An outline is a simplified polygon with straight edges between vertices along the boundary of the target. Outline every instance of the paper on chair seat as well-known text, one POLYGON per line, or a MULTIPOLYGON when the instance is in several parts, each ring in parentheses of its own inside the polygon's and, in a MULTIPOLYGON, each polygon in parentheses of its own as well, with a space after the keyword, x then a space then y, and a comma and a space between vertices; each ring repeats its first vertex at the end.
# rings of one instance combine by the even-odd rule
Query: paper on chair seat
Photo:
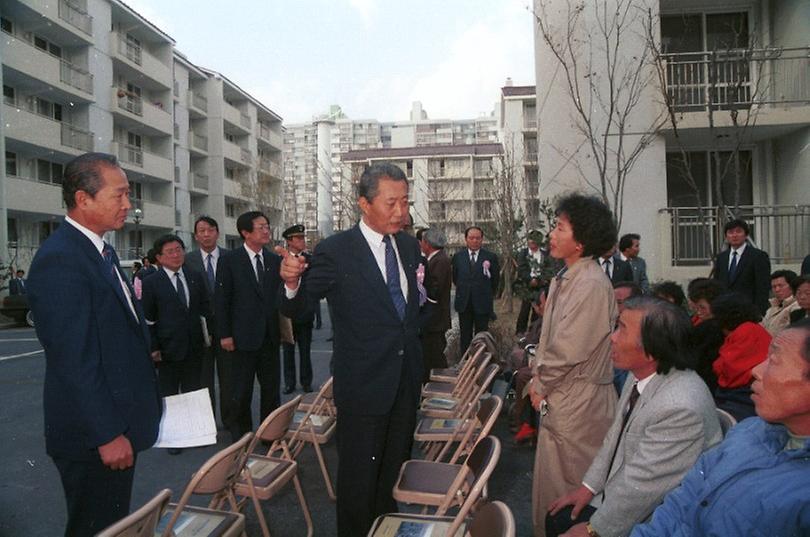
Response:
POLYGON ((199 390, 163 398, 163 414, 161 419, 157 441, 153 447, 164 448, 178 448, 210 445, 216 443, 216 426, 207 387, 199 390))

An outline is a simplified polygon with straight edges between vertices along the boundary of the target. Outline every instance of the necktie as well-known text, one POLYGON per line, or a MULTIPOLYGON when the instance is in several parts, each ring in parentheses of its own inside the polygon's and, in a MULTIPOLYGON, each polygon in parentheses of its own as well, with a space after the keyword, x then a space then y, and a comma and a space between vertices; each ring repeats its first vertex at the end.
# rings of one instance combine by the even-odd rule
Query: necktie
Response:
POLYGON ((629 399, 628 409, 624 415, 621 428, 617 438, 610 464, 608 467, 608 477, 610 474, 610 470, 612 470, 612 466, 618 451, 618 448, 621 442, 622 437, 630 416, 640 396, 637 386, 637 382, 633 386, 629 399))
POLYGON ((732 257, 728 272, 729 279, 733 278, 735 274, 737 267, 738 262, 737 258, 738 254, 736 250, 735 249, 732 253, 732 257))
POLYGON ((611 279, 610 267, 611 263, 611 259, 606 259, 603 266, 605 273, 609 279, 610 277, 611 279))
POLYGON ((176 272, 175 275, 177 287, 177 293, 181 303, 188 309, 188 303, 187 296, 184 285, 179 272, 176 272))
POLYGON ((213 266, 212 261, 212 254, 209 253, 207 257, 206 269, 207 279, 209 284, 209 288, 212 290, 214 289, 215 279, 215 275, 213 266))
POLYGON ((103 247, 102 254, 103 257, 108 266, 108 270, 113 277, 117 280, 117 276, 115 267, 113 259, 113 249, 110 244, 105 242, 103 247))
POLYGON ((257 277, 257 281, 260 285, 262 284, 264 269, 261 256, 259 254, 255 254, 255 265, 257 277))
POLYGON ((385 235, 383 241, 385 244, 385 262, 387 286, 400 320, 404 320, 405 316, 406 304, 402 291, 400 280, 399 267, 391 240, 390 235, 385 235))
POLYGON ((474 268, 476 263, 476 252, 471 252, 470 257, 470 264, 471 272, 474 268))

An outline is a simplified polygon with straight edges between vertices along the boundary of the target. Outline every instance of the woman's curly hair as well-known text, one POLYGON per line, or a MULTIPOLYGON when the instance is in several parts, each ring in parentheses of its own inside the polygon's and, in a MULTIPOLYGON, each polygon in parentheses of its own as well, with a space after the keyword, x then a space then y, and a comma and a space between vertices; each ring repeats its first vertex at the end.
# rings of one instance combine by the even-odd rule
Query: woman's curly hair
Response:
POLYGON ((559 200, 555 212, 556 217, 564 214, 571 224, 575 241, 583 245, 583 257, 597 257, 603 255, 616 245, 618 233, 612 212, 602 199, 578 193, 573 193, 564 196, 559 200))

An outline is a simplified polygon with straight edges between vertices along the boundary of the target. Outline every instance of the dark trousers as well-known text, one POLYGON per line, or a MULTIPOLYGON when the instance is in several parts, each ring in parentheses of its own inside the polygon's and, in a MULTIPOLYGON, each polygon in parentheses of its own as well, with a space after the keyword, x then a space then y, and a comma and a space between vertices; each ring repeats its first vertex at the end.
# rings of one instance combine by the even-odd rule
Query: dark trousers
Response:
POLYGON ((521 309, 517 319, 515 333, 525 333, 530 323, 536 319, 536 316, 531 306, 534 301, 524 299, 521 304, 521 309))
POLYGON ((208 388, 213 410, 216 414, 216 382, 219 386, 219 404, 220 420, 224 423, 227 406, 232 397, 232 381, 231 362, 232 358, 230 354, 221 350, 218 337, 212 335, 211 346, 204 349, 202 356, 201 373, 201 387, 208 388))
POLYGON ((322 325, 322 319, 321 302, 319 301, 316 308, 315 309, 315 328, 317 329, 321 329, 322 325))
POLYGON ((280 406, 280 368, 279 343, 266 338, 260 350, 251 351, 237 350, 231 353, 233 392, 230 405, 226 415, 225 425, 229 430, 234 442, 241 438, 245 433, 253 430, 252 421, 252 403, 254 383, 257 378, 260 386, 260 420, 264 420, 271 412, 280 406))
POLYGON ((446 340, 445 331, 437 331, 435 332, 423 332, 421 336, 423 355, 423 383, 429 382, 430 376, 430 370, 434 368, 447 368, 447 360, 444 352, 446 345, 446 340))
POLYGON ((162 361, 157 363, 159 389, 161 397, 194 391, 201 388, 201 384, 200 380, 202 363, 200 358, 175 361, 162 361))
POLYGON ((475 314, 471 302, 463 312, 459 312, 460 338, 460 353, 463 354, 469 346, 472 339, 473 334, 488 330, 488 325, 490 318, 490 314, 475 314))
POLYGON ((567 531, 573 526, 580 523, 588 522, 596 511, 594 507, 586 505, 575 520, 571 519, 572 506, 568 506, 559 511, 556 515, 546 515, 545 524, 546 537, 557 537, 567 531))
POLYGON ((354 537, 366 535, 376 517, 385 513, 399 511, 391 493, 402 464, 409 459, 415 426, 418 394, 414 392, 413 384, 407 376, 403 374, 394 404, 389 413, 382 415, 357 415, 338 410, 340 416, 337 427, 337 447, 339 461, 337 483, 337 521, 339 537, 354 537))
POLYGON ((54 457, 54 462, 59 472, 66 499, 68 520, 65 532, 65 537, 91 537, 103 529, 129 514, 129 510, 134 473, 134 465, 126 470, 113 470, 105 466, 99 458, 91 461, 74 461, 54 457))
MULTIPOLYGON (((306 322, 297 322, 293 321, 292 325, 294 338, 298 347, 299 352, 300 372, 300 384, 304 387, 308 387, 312 385, 313 376, 311 358, 311 348, 313 325, 312 321, 306 322)), ((295 344, 282 343, 285 387, 295 388, 296 382, 295 344)))

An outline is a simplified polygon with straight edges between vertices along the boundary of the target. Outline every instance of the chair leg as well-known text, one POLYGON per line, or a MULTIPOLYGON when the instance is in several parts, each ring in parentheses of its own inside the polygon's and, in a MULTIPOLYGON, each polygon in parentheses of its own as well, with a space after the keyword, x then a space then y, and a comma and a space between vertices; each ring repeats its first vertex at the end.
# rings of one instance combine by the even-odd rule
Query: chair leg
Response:
POLYGON ((325 462, 319 443, 313 441, 313 446, 316 452, 316 453, 324 480, 327 488, 328 495, 332 501, 336 501, 336 496, 325 462))
POLYGON ((305 519, 307 526, 307 537, 313 537, 313 524, 308 506, 304 496, 303 491, 299 479, 297 475, 293 476, 293 480, 296 491, 305 519))
POLYGON ((271 537, 264 515, 262 510, 261 503, 255 496, 251 496, 251 499, 258 518, 262 533, 263 537, 271 537))

